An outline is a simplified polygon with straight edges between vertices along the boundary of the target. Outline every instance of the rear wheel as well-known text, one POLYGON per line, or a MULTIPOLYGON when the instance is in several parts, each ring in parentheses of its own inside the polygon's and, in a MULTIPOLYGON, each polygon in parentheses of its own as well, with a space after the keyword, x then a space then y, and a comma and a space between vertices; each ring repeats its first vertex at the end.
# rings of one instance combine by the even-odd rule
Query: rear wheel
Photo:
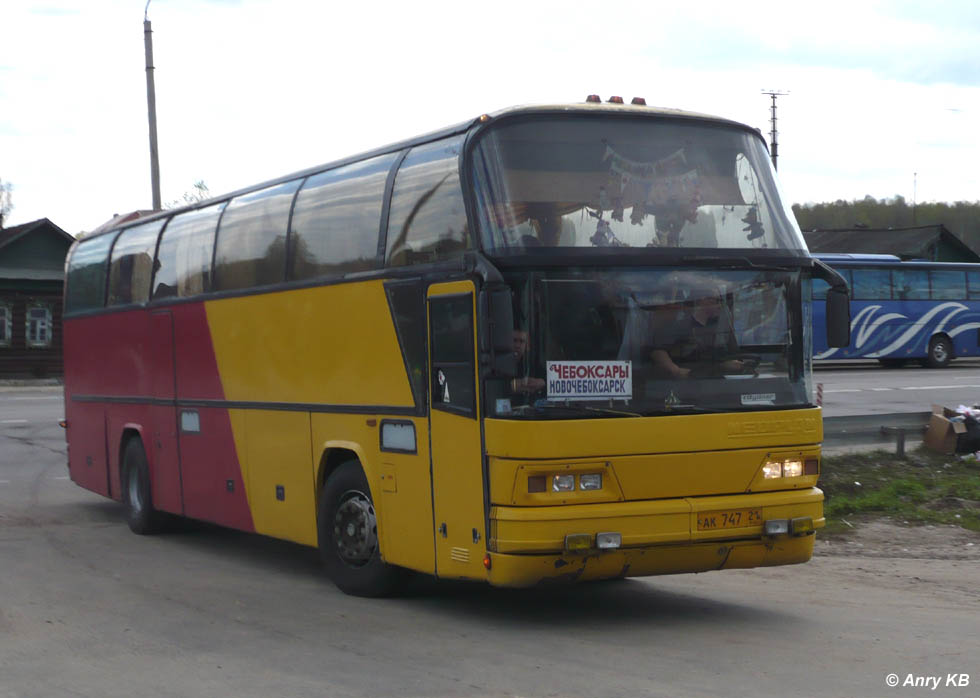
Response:
POLYGON ((928 353, 926 359, 926 366, 933 368, 942 368, 947 366, 953 357, 953 348, 949 338, 938 336, 932 338, 929 344, 928 353))
POLYGON ((345 593, 360 596, 382 596, 392 594, 403 580, 404 570, 382 562, 378 541, 377 517, 366 478, 358 461, 350 460, 339 466, 327 479, 318 503, 318 536, 320 555, 328 576, 345 593))
POLYGON ((123 455, 122 484, 127 523, 133 532, 142 535, 158 532, 162 527, 163 515, 153 509, 149 472, 145 453, 140 438, 133 437, 127 442, 123 455))

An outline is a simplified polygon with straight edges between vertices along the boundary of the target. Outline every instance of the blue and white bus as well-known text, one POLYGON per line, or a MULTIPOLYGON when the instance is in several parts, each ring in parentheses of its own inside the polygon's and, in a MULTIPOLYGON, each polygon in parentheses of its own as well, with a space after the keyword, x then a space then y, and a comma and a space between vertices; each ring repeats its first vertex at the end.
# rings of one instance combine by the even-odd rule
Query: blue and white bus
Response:
POLYGON ((912 359, 930 367, 945 367, 956 357, 980 356, 980 264, 939 263, 920 261, 903 261, 892 255, 852 254, 824 254, 815 256, 844 276, 851 290, 851 341, 847 347, 828 348, 825 327, 826 283, 815 279, 813 283, 814 360, 877 359, 885 366, 899 366, 912 359))

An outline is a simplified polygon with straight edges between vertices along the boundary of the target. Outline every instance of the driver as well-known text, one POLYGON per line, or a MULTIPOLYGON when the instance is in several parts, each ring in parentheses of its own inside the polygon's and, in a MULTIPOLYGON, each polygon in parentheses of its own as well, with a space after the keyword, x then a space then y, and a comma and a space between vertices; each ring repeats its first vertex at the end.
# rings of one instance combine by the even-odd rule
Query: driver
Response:
POLYGON ((733 326, 722 296, 718 288, 705 288, 693 290, 671 327, 666 329, 656 343, 651 356, 657 375, 669 378, 688 378, 693 374, 707 376, 743 373, 750 366, 743 360, 725 358, 737 353, 738 347, 733 326))

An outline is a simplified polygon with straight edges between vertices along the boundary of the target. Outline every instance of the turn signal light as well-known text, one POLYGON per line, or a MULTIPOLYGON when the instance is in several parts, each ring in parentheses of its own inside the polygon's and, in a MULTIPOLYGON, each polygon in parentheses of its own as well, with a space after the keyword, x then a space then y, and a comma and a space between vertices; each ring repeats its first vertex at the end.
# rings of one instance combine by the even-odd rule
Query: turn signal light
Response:
POLYGON ((793 536, 804 536, 814 531, 813 521, 811 517, 800 517, 790 520, 790 530, 793 536))
POLYGON ((569 552, 584 552, 590 550, 592 547, 592 536, 589 534, 570 534, 565 536, 565 549, 569 552))

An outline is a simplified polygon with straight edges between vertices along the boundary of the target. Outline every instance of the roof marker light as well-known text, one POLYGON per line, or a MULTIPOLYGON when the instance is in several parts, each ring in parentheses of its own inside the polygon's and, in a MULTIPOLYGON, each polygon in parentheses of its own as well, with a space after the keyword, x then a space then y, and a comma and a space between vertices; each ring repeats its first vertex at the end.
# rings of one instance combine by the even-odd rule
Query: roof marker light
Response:
POLYGON ((611 96, 608 101, 609 103, 618 104, 624 104, 624 99, 620 96, 611 96))
POLYGON ((592 94, 587 96, 586 101, 588 103, 601 103, 601 98, 596 94, 592 94))
POLYGON ((630 104, 635 105, 646 106, 647 104, 645 98, 641 97, 633 97, 630 104))

